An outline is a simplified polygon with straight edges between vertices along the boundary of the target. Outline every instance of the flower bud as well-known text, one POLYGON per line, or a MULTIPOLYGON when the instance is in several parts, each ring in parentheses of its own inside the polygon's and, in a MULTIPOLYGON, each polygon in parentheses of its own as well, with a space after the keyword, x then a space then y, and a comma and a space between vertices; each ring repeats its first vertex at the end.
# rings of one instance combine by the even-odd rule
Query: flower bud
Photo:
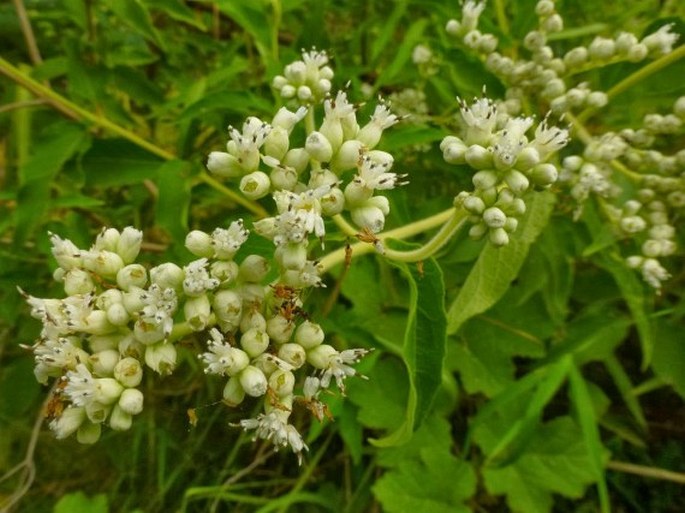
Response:
POLYGON ((307 351, 307 362, 318 369, 325 369, 329 367, 331 360, 339 354, 337 350, 331 346, 326 344, 321 344, 307 351))
POLYGON ((118 230, 114 228, 106 228, 101 231, 97 236, 93 249, 101 251, 116 252, 117 245, 120 237, 120 234, 118 230))
POLYGON ((255 358, 265 352, 269 345, 269 336, 263 331, 253 328, 243 333, 240 339, 240 344, 243 349, 251 358, 255 358))
POLYGON ((286 167, 280 165, 273 168, 269 175, 273 188, 277 190, 293 190, 298 182, 298 176, 294 168, 286 167))
POLYGON ((530 174, 530 177, 534 184, 539 187, 547 187, 556 182, 558 178, 558 172, 554 164, 544 163, 535 166, 530 174))
POLYGON ((505 174, 504 180, 512 191, 517 195, 521 195, 528 189, 529 185, 529 181, 527 177, 522 173, 516 170, 512 169, 505 174))
POLYGON ((122 357, 130 357, 136 359, 140 359, 143 357, 145 350, 145 346, 134 337, 133 334, 130 334, 122 338, 121 338, 118 344, 118 349, 122 357))
POLYGON ((136 415, 142 412, 144 400, 143 392, 135 388, 128 388, 122 392, 120 399, 119 397, 118 405, 121 410, 130 415, 136 415))
POLYGON ((138 287, 142 288, 146 286, 147 282, 147 270, 140 264, 129 264, 118 271, 116 278, 117 284, 122 290, 127 291, 132 287, 138 287))
POLYGON ((100 423, 104 422, 112 409, 112 405, 105 405, 99 402, 95 401, 91 401, 85 406, 85 410, 87 418, 90 422, 95 423, 100 423))
POLYGON ((641 43, 637 43, 628 50, 627 57, 630 62, 639 62, 643 60, 648 56, 649 50, 646 45, 641 43))
POLYGON ((541 24, 542 29, 548 32, 552 33, 559 32, 563 30, 563 20, 560 15, 555 13, 550 16, 544 20, 541 24))
POLYGON ((221 290, 214 295, 212 307, 217 319, 230 323, 236 327, 238 326, 242 317, 242 299, 240 295, 233 290, 221 290))
POLYGON ((255 283, 259 283, 265 279, 270 269, 268 260, 260 255, 253 254, 247 256, 240 265, 240 278, 245 281, 255 283))
POLYGON ((327 138, 320 132, 315 131, 310 133, 305 142, 305 149, 312 158, 321 162, 328 162, 331 160, 333 153, 333 149, 331 144, 327 138))
POLYGON ((132 388, 137 386, 141 383, 143 375, 143 370, 139 361, 135 358, 130 357, 126 357, 119 360, 113 370, 114 378, 118 380, 122 385, 128 388, 132 388))
POLYGON ((124 431, 129 430, 132 424, 132 415, 123 410, 119 405, 115 405, 111 412, 109 420, 109 424, 112 429, 116 431, 124 431))
POLYGON ((277 314, 267 320, 266 327, 266 331, 270 338, 277 344, 283 344, 289 341, 295 329, 295 326, 293 322, 285 318, 283 315, 277 314))
POLYGON ((268 382, 263 372, 255 366, 249 365, 239 375, 240 384, 247 395, 254 397, 260 397, 266 394, 268 382))
POLYGON ((358 182, 353 180, 354 181, 349 182, 345 188, 344 194, 346 205, 351 208, 361 205, 373 195, 373 189, 365 186, 358 182))
POLYGON ((207 169, 213 174, 221 177, 230 178, 236 178, 242 175, 243 171, 239 163, 237 158, 229 153, 213 151, 209 154, 206 165, 207 169))
POLYGON ((122 231, 116 246, 116 251, 120 256, 125 264, 130 264, 134 262, 140 251, 143 235, 142 231, 141 231, 129 226, 122 231))
POLYGON ((300 324, 295 333, 295 337, 294 341, 305 349, 308 350, 320 345, 324 341, 325 335, 320 325, 307 320, 300 324))
POLYGON ((269 388, 280 398, 292 395, 295 383, 295 377, 292 372, 280 369, 278 369, 270 375, 268 382, 269 388))
POLYGON ((203 257, 208 258, 214 256, 214 250, 212 242, 212 237, 208 234, 202 231, 194 230, 187 234, 185 241, 185 246, 190 252, 199 257, 203 257))
POLYGON ((345 207, 345 197, 343 191, 337 187, 333 187, 328 194, 325 195, 320 198, 320 203, 323 216, 333 216, 341 213, 345 207))
POLYGON ((96 287, 89 273, 79 268, 72 268, 64 274, 64 289, 66 294, 70 296, 73 295, 84 295, 94 291, 96 287))
POLYGON ((170 262, 168 263, 164 263, 151 269, 150 272, 150 280, 152 284, 156 284, 163 289, 170 288, 177 291, 181 290, 185 274, 182 268, 175 264, 170 262))
POLYGON ((146 365, 156 372, 162 375, 170 374, 175 369, 177 358, 177 352, 175 347, 173 344, 160 342, 146 347, 144 357, 146 365))
POLYGON ((78 428, 77 435, 77 441, 82 444, 86 445, 90 445, 96 443, 99 439, 101 435, 101 424, 97 423, 85 422, 78 428))
POLYGON ((487 226, 484 222, 479 222, 471 227, 469 230, 469 237, 474 240, 479 240, 489 231, 487 226))
POLYGON ((468 148, 464 142, 458 139, 454 138, 456 140, 444 146, 443 153, 443 158, 447 163, 454 164, 466 164, 466 153, 468 148))
POLYGON ((276 247, 275 258, 282 268, 298 270, 303 268, 307 261, 307 248, 306 244, 293 243, 290 243, 276 247))
POLYGON ((239 187, 241 191, 247 198, 255 200, 266 196, 269 192, 271 185, 271 183, 268 175, 261 171, 255 171, 242 178, 239 187))
POLYGON ((484 170, 476 173, 472 178, 472 182, 475 188, 481 190, 489 189, 494 187, 498 184, 499 180, 497 173, 491 170, 484 170))
POLYGON ((115 326, 111 324, 107 318, 107 313, 102 310, 94 310, 85 318, 84 325, 82 329, 85 333, 96 335, 103 335, 111 333, 117 330, 115 326))
POLYGON ((506 232, 508 233, 512 233, 516 231, 519 222, 517 218, 513 217, 507 217, 506 221, 503 227, 506 232))
POLYGON ((588 50, 584 47, 577 47, 572 49, 564 55, 563 61, 569 68, 580 67, 587 62, 588 56, 588 50))
POLYGON ((472 167, 476 169, 482 169, 491 168, 493 165, 493 159, 492 152, 482 146, 477 144, 473 144, 468 147, 464 156, 467 163, 472 167))
POLYGON ((86 269, 106 278, 115 278, 119 270, 124 266, 124 262, 118 254, 114 252, 101 250, 103 251, 88 251, 82 253, 83 264, 86 269))
POLYGON ((503 211, 496 207, 490 207, 483 212, 482 217, 483 220, 486 225, 491 228, 499 228, 503 227, 506 221, 506 216, 503 211))
POLYGON ((281 163, 283 165, 294 169, 299 176, 307 167, 309 163, 310 157, 309 153, 303 148, 295 148, 288 151, 281 163))
POLYGON ((210 276, 220 281, 220 288, 224 288, 234 283, 239 273, 239 267, 237 263, 233 261, 215 261, 210 264, 210 276))
POLYGON ((278 357, 292 366, 296 369, 301 367, 306 361, 307 357, 305 349, 300 344, 294 343, 285 343, 278 349, 278 357))
POLYGON ((259 308, 264 301, 265 293, 265 286, 255 283, 245 283, 240 287, 239 292, 242 297, 244 308, 250 307, 259 308))
POLYGON ((480 197, 476 196, 468 196, 463 200, 462 204, 465 210, 470 213, 478 215, 483 213, 485 209, 485 203, 480 197))
POLYGON ((113 349, 117 349, 120 341, 122 337, 122 335, 118 333, 113 334, 105 335, 90 336, 88 340, 89 345, 91 353, 96 353, 102 351, 113 349))
POLYGON ((289 133, 287 129, 279 126, 273 126, 272 130, 267 136, 264 142, 263 149, 263 153, 278 160, 282 160, 289 148, 289 133))
POLYGON ((297 88, 297 98, 302 101, 305 102, 309 101, 312 98, 313 94, 311 88, 305 85, 302 85, 297 88))
POLYGON ((230 377, 223 390, 223 399, 229 406, 233 407, 238 405, 243 402, 245 396, 245 392, 240 383, 240 379, 236 376, 231 378, 230 377))
POLYGON ((361 206, 363 207, 356 208, 351 211, 351 217, 353 222, 360 228, 369 230, 373 233, 377 233, 383 231, 385 220, 385 216, 380 208, 373 206, 361 206))
POLYGON ((489 231, 489 239, 492 244, 498 247, 503 246, 509 243, 509 236, 504 228, 496 228, 489 231))
POLYGON ((156 344, 166 338, 166 334, 164 331, 164 326, 161 324, 154 323, 144 319, 138 319, 135 323, 133 332, 136 340, 146 345, 156 344))
POLYGON ((206 328, 209 322, 211 311, 210 301, 206 294, 204 294, 199 296, 187 298, 184 304, 184 312, 185 318, 191 328, 195 331, 200 331, 206 328))
POLYGON ((118 400, 124 388, 116 379, 112 378, 95 378, 96 386, 96 391, 94 397, 95 401, 103 405, 110 405, 118 400))
POLYGON ((130 320, 130 316, 124 305, 121 303, 117 303, 111 305, 106 311, 106 316, 108 321, 114 326, 123 326, 127 325, 130 320))
POLYGON ((107 349, 93 354, 88 358, 92 371, 93 375, 101 377, 112 376, 115 367, 120 359, 119 351, 114 349, 107 349))
POLYGON ((85 407, 67 406, 62 412, 60 416, 50 422, 50 427, 55 434, 56 439, 63 439, 68 437, 72 434, 76 432, 86 419, 85 407))
POLYGON ((281 96, 286 99, 293 98, 297 92, 294 86, 290 85, 291 84, 286 84, 281 88, 280 93, 281 91, 281 96))
POLYGON ((263 315, 259 311, 252 309, 244 313, 241 319, 240 326, 241 331, 244 333, 252 329, 256 329, 260 331, 266 331, 266 321, 263 315))
POLYGON ((331 162, 331 169, 335 171, 338 174, 349 169, 355 168, 360 159, 360 155, 363 150, 363 145, 361 141, 355 139, 351 139, 342 143, 338 151, 333 158, 331 162))

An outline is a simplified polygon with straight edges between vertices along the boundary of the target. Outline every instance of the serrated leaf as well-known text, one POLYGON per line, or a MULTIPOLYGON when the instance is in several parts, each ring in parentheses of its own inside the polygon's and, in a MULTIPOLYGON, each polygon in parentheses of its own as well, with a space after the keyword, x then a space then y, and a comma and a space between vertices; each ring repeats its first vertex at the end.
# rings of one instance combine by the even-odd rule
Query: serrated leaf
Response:
POLYGON ((508 245, 500 248, 489 245, 485 246, 462 288, 450 307, 447 314, 448 323, 447 330, 448 334, 455 334, 466 320, 485 311, 492 306, 503 296, 518 273, 528 253, 528 249, 548 222, 554 201, 554 196, 549 192, 533 194, 527 202, 528 211, 508 245))
POLYGON ((441 382, 446 340, 446 321, 443 301, 444 295, 444 287, 441 270, 433 258, 423 262, 420 268, 413 264, 395 264, 400 268, 407 279, 410 287, 410 302, 403 348, 403 358, 409 374, 409 393, 404 422, 392 433, 381 439, 372 441, 375 445, 384 447, 406 443, 427 415, 441 382))
MULTIPOLYGON (((504 494, 508 505, 514 513, 550 513, 553 504, 552 493, 558 493, 570 498, 578 498, 582 496, 586 486, 596 479, 581 432, 569 417, 559 417, 539 427, 527 447, 525 453, 514 463, 504 468, 483 468, 483 477, 487 490, 494 494, 504 494)), ((501 432, 516 418, 509 413, 499 417, 494 417, 477 431, 476 442, 485 451, 492 449, 501 437, 501 432)))
POLYGON ((101 494, 91 497, 86 496, 83 492, 77 492, 68 494, 62 497, 54 507, 53 513, 109 513, 109 508, 107 495, 101 494))
POLYGON ((420 450, 420 458, 402 462, 396 467, 382 476, 373 487, 374 493, 383 506, 383 510, 389 513, 415 513, 419 512, 442 513, 468 513, 472 511, 463 503, 475 493, 476 483, 476 476, 470 464, 453 456, 447 451, 428 447, 420 450))

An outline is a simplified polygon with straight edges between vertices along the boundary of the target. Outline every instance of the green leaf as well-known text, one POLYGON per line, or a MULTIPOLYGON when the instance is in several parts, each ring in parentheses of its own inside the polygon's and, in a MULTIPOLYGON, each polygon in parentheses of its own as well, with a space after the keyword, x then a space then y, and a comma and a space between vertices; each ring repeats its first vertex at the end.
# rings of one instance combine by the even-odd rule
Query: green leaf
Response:
POLYGON ((447 334, 455 334, 465 321, 491 307, 502 297, 516 277, 528 253, 528 249, 548 222, 554 201, 554 196, 549 192, 533 194, 527 202, 528 210, 527 214, 521 222, 517 231, 512 235, 510 243, 504 247, 498 248, 491 245, 486 245, 459 293, 449 309, 447 315, 448 321, 447 334))
POLYGON ((440 385, 446 342, 446 320, 443 302, 444 294, 444 287, 441 270, 434 259, 424 261, 421 270, 417 265, 397 264, 409 282, 410 288, 410 302, 403 348, 403 358, 409 374, 409 394, 404 423, 391 434, 379 440, 371 441, 378 446, 385 447, 407 442, 413 433, 426 417, 440 385))
POLYGON ((101 186, 106 187, 128 185, 141 182, 147 179, 154 179, 159 168, 163 161, 149 152, 123 139, 106 139, 94 141, 92 147, 84 156, 81 163, 86 175, 86 186, 101 186))
POLYGON ((77 492, 68 494, 62 497, 54 507, 53 513, 109 513, 109 508, 108 501, 106 495, 102 494, 97 495, 91 498, 87 496, 82 492, 77 492))
MULTIPOLYGON (((559 417, 539 427, 526 448, 525 452, 515 463, 503 468, 483 468, 483 477, 486 488, 491 494, 505 494, 507 503, 514 513, 550 513, 553 504, 552 493, 558 493, 570 498, 580 498, 584 493, 586 486, 595 481, 595 474, 581 433, 570 417, 559 417)), ((500 416, 492 417, 489 422, 478 430, 476 440, 481 448, 487 452, 493 448, 501 438, 502 431, 516 419, 516 411, 511 410, 500 416)))
POLYGON ((238 2, 234 0, 219 0, 217 4, 220 10, 224 13, 229 16, 249 34, 254 40, 256 46, 265 63, 267 68, 269 68, 273 59, 271 51, 273 41, 272 23, 270 18, 266 13, 266 9, 255 6, 253 2, 238 2))
POLYGON ((402 17, 405 13, 407 9, 408 3, 406 0, 402 0, 395 3, 392 13, 386 16, 385 22, 381 25, 379 34, 373 40, 371 50, 370 60, 376 64, 384 49, 390 45, 390 41, 402 17))
POLYGON ((16 223, 15 242, 20 243, 31 236, 49 207, 50 193, 53 181, 65 163, 81 149, 88 140, 87 134, 82 126, 69 123, 59 123, 52 126, 43 140, 33 146, 35 150, 23 167, 19 169, 19 176, 18 207, 16 213, 16 223))
POLYGON ((126 24, 143 37, 157 45, 161 49, 166 50, 165 45, 158 32, 154 26, 148 10, 139 0, 118 0, 113 2, 108 3, 109 8, 126 24))
POLYGON ((421 450, 421 462, 404 462, 395 469, 385 474, 373 487, 374 493, 383 506, 383 510, 389 513, 414 513, 419 512, 442 513, 468 513, 472 511, 463 503, 475 493, 476 478, 473 469, 467 462, 458 459, 447 452, 421 450))
POLYGON ((428 19, 422 18, 412 24, 403 36, 402 41, 397 48, 392 50, 395 56, 391 63, 384 67, 375 84, 377 88, 383 85, 390 83, 402 69, 406 67, 411 58, 411 54, 415 46, 423 40, 423 33, 428 23, 428 19))
POLYGON ((202 31, 207 31, 206 27, 197 13, 179 0, 144 0, 144 2, 148 7, 162 11, 175 20, 186 23, 202 31))
POLYGON ((0 373, 0 395, 3 399, 0 403, 0 417, 4 419, 11 419, 28 414, 38 396, 41 392, 41 387, 34 378, 33 371, 33 362, 29 359, 16 359, 4 364, 0 373))
POLYGON ((613 277, 627 305, 639 334, 642 351, 642 370, 646 369, 651 361, 655 343, 655 339, 649 318, 650 310, 650 304, 646 297, 645 286, 639 279, 634 270, 628 268, 622 258, 614 251, 610 252, 606 251, 601 256, 600 263, 613 277))
POLYGON ((159 188, 159 194, 156 207, 156 218, 157 224, 166 230, 172 237, 175 242, 182 244, 188 231, 188 214, 191 196, 191 189, 188 177, 192 165, 188 161, 174 160, 162 164, 158 169, 156 182, 159 188))
POLYGON ((666 383, 670 384, 681 397, 685 398, 685 352, 683 342, 683 330, 682 325, 678 326, 665 321, 662 321, 657 324, 652 368, 657 376, 666 383))

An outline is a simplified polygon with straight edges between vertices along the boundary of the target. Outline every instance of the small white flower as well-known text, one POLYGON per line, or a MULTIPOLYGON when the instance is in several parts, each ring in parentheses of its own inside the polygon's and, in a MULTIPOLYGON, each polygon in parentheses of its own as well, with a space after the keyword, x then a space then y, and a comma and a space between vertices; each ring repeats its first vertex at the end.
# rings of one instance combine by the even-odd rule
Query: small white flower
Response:
POLYGON ((65 378, 67 383, 64 388, 64 392, 75 406, 86 406, 94 401, 97 391, 97 382, 88 369, 84 364, 78 364, 75 370, 67 372, 65 378))
POLYGON ((493 101, 487 98, 474 99, 474 102, 470 106, 462 99, 457 97, 462 118, 466 125, 466 132, 464 140, 467 145, 478 144, 483 145, 487 145, 490 141, 497 122, 497 108, 493 101))
POLYGON ((194 261, 184 267, 185 277, 183 281, 183 288, 185 293, 189 296, 198 296, 216 288, 219 284, 219 280, 210 277, 207 267, 208 261, 205 257, 194 261))
POLYGON ((141 315, 141 319, 146 323, 157 327, 161 327, 165 336, 169 335, 173 327, 173 314, 175 313, 178 303, 176 292, 171 288, 163 288, 156 284, 152 284, 147 291, 141 293, 140 298, 144 305, 141 315))
POLYGON ((81 251, 70 239, 62 239, 57 235, 49 232, 51 244, 52 244, 52 253, 60 267, 65 270, 68 270, 82 265, 81 251))
POLYGON ((214 327, 210 332, 211 340, 207 342, 209 351, 199 355, 199 359, 205 364, 205 373, 209 374, 226 375, 232 376, 243 370, 249 363, 249 357, 245 352, 228 344, 221 333, 214 327))
POLYGON ((392 165, 392 161, 380 161, 372 158, 368 155, 364 155, 360 160, 357 174, 353 181, 361 187, 369 189, 387 190, 392 189, 399 185, 404 185, 409 182, 401 181, 407 175, 388 172, 392 165))
POLYGON ((327 366, 320 371, 320 384, 321 388, 326 388, 330 385, 331 379, 335 379, 337 387, 344 395, 345 391, 345 379, 350 376, 358 375, 364 378, 351 365, 359 362, 362 357, 369 353, 369 350, 360 348, 345 350, 341 352, 337 352, 329 358, 327 366))
POLYGON ((293 452, 297 455, 300 465, 302 461, 302 451, 309 450, 301 436, 294 426, 288 423, 290 411, 275 409, 267 414, 260 414, 255 418, 242 420, 238 425, 246 431, 254 430, 254 441, 258 438, 271 441, 277 448, 290 446, 293 452))
POLYGON ((211 243, 213 247, 216 258, 223 259, 227 259, 232 258, 242 245, 248 238, 249 232, 244 226, 242 218, 232 222, 228 229, 220 228, 216 228, 211 235, 211 243))
POLYGON ((563 129, 548 125, 548 114, 537 127, 535 133, 535 137, 531 144, 539 153, 542 160, 545 160, 548 155, 558 151, 562 148, 567 145, 570 140, 568 129, 563 129))

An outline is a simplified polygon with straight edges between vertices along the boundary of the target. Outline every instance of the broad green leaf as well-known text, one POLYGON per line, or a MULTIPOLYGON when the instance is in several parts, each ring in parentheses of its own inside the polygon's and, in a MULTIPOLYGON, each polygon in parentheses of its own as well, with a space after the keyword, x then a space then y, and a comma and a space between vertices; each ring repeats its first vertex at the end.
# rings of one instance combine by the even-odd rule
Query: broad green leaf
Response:
POLYGON ((376 81, 375 88, 390 83, 395 77, 410 61, 412 52, 415 46, 421 42, 423 37, 423 33, 428 23, 428 19, 423 18, 413 22, 407 30, 402 39, 402 41, 397 48, 393 49, 394 58, 383 70, 376 81))
POLYGON ((445 419, 436 413, 432 413, 418 429, 414 433, 409 443, 402 445, 384 448, 378 452, 378 464, 383 467, 390 468, 397 467, 403 462, 415 459, 420 459, 422 449, 429 447, 436 452, 452 452, 452 447, 454 443, 450 423, 445 419))
POLYGON ((75 492, 63 496, 57 503, 54 508, 53 513, 109 513, 109 508, 107 495, 101 494, 91 497, 86 496, 83 492, 75 492))
POLYGON ((65 163, 82 149, 89 139, 83 127, 73 124, 60 123, 52 126, 45 135, 45 139, 33 145, 34 152, 23 167, 19 169, 19 176, 18 207, 16 213, 16 223, 15 242, 19 243, 30 237, 49 208, 50 191, 53 181, 65 163))
POLYGON ((30 409, 34 406, 34 402, 41 392, 41 387, 34 378, 33 371, 33 362, 30 358, 11 360, 3 366, 0 372, 0 395, 3 399, 0 403, 0 418, 5 419, 10 419, 29 414, 30 409))
POLYGON ((118 139, 95 140, 90 150, 86 153, 81 161, 82 166, 86 175, 86 182, 88 186, 101 186, 105 187, 127 185, 141 182, 147 179, 154 179, 160 166, 163 162, 160 158, 153 155, 149 152, 125 140, 118 139))
POLYGON ((642 408, 638 399, 632 392, 633 388, 633 384, 627 372, 614 354, 606 356, 603 360, 604 365, 611 376, 616 387, 620 393, 623 400, 639 425, 642 429, 646 429, 647 423, 642 408))
MULTIPOLYGON (((490 466, 504 467, 519 458, 533 438, 535 431, 539 424, 543 410, 560 388, 565 381, 572 363, 570 357, 566 357, 544 368, 544 375, 539 381, 534 392, 527 399, 527 404, 522 417, 512 423, 494 447, 487 451, 487 457, 486 464, 490 466)), ((496 404, 501 401, 497 396, 492 402, 496 404)))
POLYGON ((589 452, 590 459, 597 483, 601 509, 602 513, 607 513, 611 511, 607 486, 604 476, 604 448, 601 441, 592 400, 587 385, 578 368, 573 364, 569 370, 570 396, 578 417, 585 444, 589 452))
MULTIPOLYGON (((553 500, 552 493, 558 493, 570 498, 579 498, 584 494, 586 486, 596 480, 595 475, 582 434, 570 417, 559 417, 539 427, 528 445, 524 454, 514 463, 502 468, 483 468, 483 478, 487 490, 494 494, 504 494, 508 505, 513 513, 549 513, 552 509, 553 500)), ((475 437, 479 446, 486 452, 492 450, 501 438, 503 430, 516 420, 515 412, 511 411, 502 415, 491 418, 489 422, 478 429, 475 437)))
POLYGON ((143 37, 152 42, 162 49, 165 49, 165 45, 158 31, 154 26, 148 9, 138 0, 118 0, 108 3, 109 8, 125 23, 143 37))
POLYGON ((496 303, 504 294, 517 275, 528 253, 528 249, 548 222, 554 201, 554 195, 545 192, 532 195, 527 202, 528 210, 517 231, 512 235, 510 243, 504 247, 498 248, 491 245, 486 245, 459 293, 447 313, 448 324, 447 329, 448 334, 455 334, 466 320, 485 311, 496 303))
POLYGON ((407 442, 411 435, 422 422, 428 413, 441 382, 446 340, 446 321, 443 303, 444 289, 441 270, 434 259, 428 259, 419 267, 415 265, 398 265, 409 282, 410 288, 410 302, 403 348, 403 358, 408 370, 410 387, 404 423, 391 434, 372 443, 379 446, 389 446, 407 442))
POLYGON ((651 366, 657 376, 667 383, 673 386, 675 390, 681 397, 685 398, 685 348, 682 323, 680 326, 664 321, 657 323, 656 343, 654 349, 653 361, 651 366))
POLYGON ((183 243, 188 232, 188 214, 191 196, 191 189, 188 177, 191 165, 188 161, 174 160, 165 163, 159 167, 156 182, 159 188, 159 194, 156 207, 156 223, 163 228, 171 235, 173 240, 179 244, 183 243))
POLYGON ((396 468, 383 475, 373 487, 374 493, 383 506, 383 511, 390 513, 415 513, 419 512, 442 513, 468 513, 472 511, 463 503, 472 496, 476 488, 476 476, 470 464, 453 456, 449 452, 427 449, 421 450, 421 461, 412 460, 400 463, 396 468))
POLYGON ((645 293, 645 286, 639 279, 634 270, 628 268, 622 258, 614 252, 607 252, 602 253, 600 263, 611 275, 619 288, 631 314, 639 335, 642 352, 642 366, 643 370, 648 367, 654 350, 655 340, 652 326, 649 319, 650 309, 650 304, 645 293))

